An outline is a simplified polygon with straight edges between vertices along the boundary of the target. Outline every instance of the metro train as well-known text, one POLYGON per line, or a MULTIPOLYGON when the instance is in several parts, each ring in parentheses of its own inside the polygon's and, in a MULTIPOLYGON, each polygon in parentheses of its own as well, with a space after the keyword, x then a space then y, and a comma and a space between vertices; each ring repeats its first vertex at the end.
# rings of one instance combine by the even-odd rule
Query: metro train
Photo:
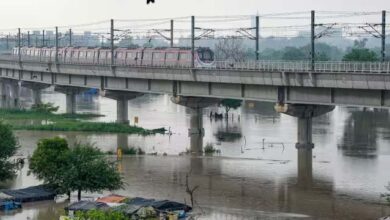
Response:
MULTIPOLYGON (((125 48, 117 48, 114 50, 115 64, 120 65, 149 66, 170 66, 191 67, 192 61, 191 48, 186 48, 169 47, 165 48, 137 48, 133 49, 125 48)), ((62 47, 58 49, 58 61, 61 63, 77 63, 100 64, 111 64, 111 48, 71 47, 62 47)), ((22 57, 29 57, 44 61, 50 60, 54 62, 56 50, 55 47, 21 47, 20 49, 22 57)), ((214 65, 214 52, 209 48, 203 47, 195 48, 195 54, 194 59, 195 67, 209 67, 214 65)), ((14 55, 18 55, 19 51, 19 47, 14 47, 12 53, 14 55)))

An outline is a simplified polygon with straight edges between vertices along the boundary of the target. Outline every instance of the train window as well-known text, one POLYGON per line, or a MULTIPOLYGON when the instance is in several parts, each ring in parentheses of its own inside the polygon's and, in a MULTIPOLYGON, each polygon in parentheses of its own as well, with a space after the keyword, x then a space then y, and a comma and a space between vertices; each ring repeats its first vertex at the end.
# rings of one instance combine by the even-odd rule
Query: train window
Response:
POLYGON ((72 57, 74 58, 78 58, 78 51, 72 51, 72 57))
POLYGON ((120 59, 124 59, 125 57, 125 53, 121 52, 117 52, 116 55, 116 57, 120 59))
POLYGON ((130 59, 136 59, 137 55, 137 53, 135 52, 131 52, 127 53, 127 58, 130 59))
POLYGON ((93 58, 94 55, 94 51, 88 51, 87 54, 88 59, 89 58, 93 58))
POLYGON ((107 52, 106 55, 107 53, 107 59, 111 58, 111 52, 107 52))
POLYGON ((198 52, 199 58, 203 61, 213 61, 213 53, 211 51, 205 50, 207 51, 203 51, 199 53, 198 52))
POLYGON ((191 60, 191 54, 185 53, 180 53, 180 60, 191 60))
POLYGON ((177 55, 179 54, 175 53, 174 53, 170 52, 172 53, 167 53, 166 59, 169 60, 177 60, 178 56, 177 55))
POLYGON ((164 59, 165 54, 160 52, 156 52, 154 53, 153 54, 153 59, 157 61, 165 60, 164 59))
POLYGON ((151 60, 151 57, 152 53, 150 52, 144 52, 143 59, 146 60, 151 60))

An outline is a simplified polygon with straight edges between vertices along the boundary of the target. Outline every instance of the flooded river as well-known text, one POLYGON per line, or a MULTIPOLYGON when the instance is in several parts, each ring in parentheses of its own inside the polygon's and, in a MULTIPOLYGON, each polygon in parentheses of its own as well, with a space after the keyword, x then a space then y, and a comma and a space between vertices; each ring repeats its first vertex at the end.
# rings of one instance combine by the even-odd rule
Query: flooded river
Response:
MULTIPOLYGON (((202 213, 198 219, 375 219, 390 213, 388 208, 381 204, 380 194, 386 192, 386 186, 390 180, 390 115, 388 110, 337 107, 333 112, 315 119, 313 123, 313 136, 315 147, 313 154, 313 176, 309 184, 297 181, 296 118, 275 113, 273 109, 273 103, 245 102, 241 109, 234 111, 229 120, 219 120, 209 119, 210 112, 224 112, 216 107, 205 108, 203 117, 205 133, 202 145, 211 144, 219 150, 220 154, 214 156, 186 155, 181 153, 188 151, 199 151, 203 146, 191 146, 188 134, 191 113, 184 107, 172 103, 167 95, 145 95, 129 102, 129 114, 130 124, 134 123, 133 117, 139 117, 139 126, 147 128, 164 127, 171 131, 172 135, 139 136, 135 135, 68 132, 16 131, 21 146, 19 154, 25 157, 32 154, 39 139, 48 137, 59 136, 67 138, 70 143, 81 142, 91 142, 105 151, 114 150, 118 147, 139 147, 147 153, 157 153, 158 156, 125 157, 118 165, 127 184, 125 189, 115 192, 129 196, 138 196, 181 201, 190 201, 185 192, 185 175, 190 173, 191 184, 200 187, 195 196, 197 205, 196 212, 202 213)), ((47 220, 58 219, 66 203, 44 202, 27 204, 18 213, 0 213, 0 219, 26 219, 47 220)), ((115 101, 99 96, 77 96, 77 112, 91 112, 106 115, 94 120, 105 121, 114 121, 116 117, 116 106, 115 101)), ((2 187, 18 188, 36 185, 41 183, 29 174, 26 164, 14 180, 3 184, 2 187)), ((44 93, 43 98, 44 102, 53 102, 60 107, 60 111, 64 112, 65 96, 57 93, 44 93)), ((30 99, 26 98, 24 105, 28 106, 30 99)), ((26 121, 12 123, 32 123, 26 121)))

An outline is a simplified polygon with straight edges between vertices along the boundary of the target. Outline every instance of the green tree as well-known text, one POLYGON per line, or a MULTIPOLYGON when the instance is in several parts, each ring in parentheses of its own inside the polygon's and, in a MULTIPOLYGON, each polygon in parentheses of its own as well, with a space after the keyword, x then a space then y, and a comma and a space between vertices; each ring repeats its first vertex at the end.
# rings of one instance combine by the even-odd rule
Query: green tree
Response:
POLYGON ((66 160, 66 169, 64 172, 64 187, 70 191, 78 191, 78 200, 81 200, 81 191, 92 192, 98 192, 104 190, 115 190, 120 188, 124 185, 121 175, 117 170, 115 164, 104 158, 104 153, 90 145, 79 145, 69 151, 66 160))
POLYGON ((99 150, 89 145, 78 145, 71 149, 69 149, 66 140, 57 137, 52 139, 44 139, 40 141, 30 160, 30 171, 37 176, 37 178, 48 184, 59 193, 68 193, 69 196, 71 191, 77 191, 79 201, 81 198, 81 191, 95 192, 107 189, 112 190, 118 189, 123 186, 122 178, 113 163, 104 158, 104 154, 99 150))
POLYGON ((17 140, 12 131, 11 126, 4 123, 4 122, 0 121, 0 181, 4 181, 9 179, 13 177, 15 173, 15 165, 9 161, 9 158, 13 156, 16 153, 17 149, 17 140))
POLYGON ((308 55, 301 49, 294 47, 286 47, 284 50, 282 57, 283 60, 304 60, 308 58, 308 55))
POLYGON ((371 61, 369 62, 377 61, 379 60, 377 54, 373 51, 370 50, 366 48, 353 48, 352 50, 343 57, 343 61, 371 61))
POLYGON ((366 47, 367 39, 362 39, 364 40, 355 40, 354 42, 354 46, 348 50, 349 52, 343 57, 343 61, 354 61, 371 62, 378 61, 379 59, 377 54, 373 51, 367 48, 366 47))
POLYGON ((120 212, 112 211, 93 210, 91 210, 87 212, 78 212, 76 213, 76 217, 80 220, 89 220, 93 219, 94 220, 128 220, 129 218, 124 214, 120 212))
POLYGON ((59 193, 63 193, 68 192, 63 187, 64 178, 63 173, 65 171, 66 159, 66 155, 69 151, 67 140, 57 137, 50 139, 43 139, 38 142, 38 146, 30 159, 29 168, 30 168, 30 172, 34 174, 39 180, 43 180, 45 184, 48 184, 55 189, 59 193))
POLYGON ((226 112, 227 118, 228 116, 228 114, 231 109, 235 109, 239 108, 242 104, 242 100, 232 99, 223 99, 220 103, 220 105, 224 107, 226 112))

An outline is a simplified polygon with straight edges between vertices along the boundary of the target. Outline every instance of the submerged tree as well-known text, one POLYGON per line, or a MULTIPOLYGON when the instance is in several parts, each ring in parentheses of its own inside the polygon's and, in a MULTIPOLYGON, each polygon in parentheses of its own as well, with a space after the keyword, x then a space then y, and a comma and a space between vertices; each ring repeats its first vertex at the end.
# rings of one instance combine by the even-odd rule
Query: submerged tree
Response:
POLYGON ((13 177, 15 173, 15 165, 9 161, 9 158, 13 156, 16 153, 17 149, 17 140, 13 133, 11 128, 9 125, 5 124, 1 121, 0 122, 0 181, 4 181, 9 179, 13 177))
POLYGON ((64 175, 64 187, 71 191, 77 191, 78 195, 78 200, 81 200, 81 191, 92 192, 98 192, 104 190, 115 190, 121 188, 124 184, 120 175, 116 168, 115 164, 104 158, 104 153, 90 145, 79 145, 72 149, 71 149, 67 156, 67 169, 64 175))
POLYGON ((42 180, 56 190, 57 193, 68 193, 69 196, 72 191, 78 191, 78 199, 81 200, 81 191, 94 192, 101 191, 106 189, 111 190, 119 189, 123 184, 122 179, 114 164, 105 159, 104 155, 100 150, 89 145, 79 145, 71 149, 69 148, 65 139, 56 137, 52 139, 43 139, 38 143, 38 147, 34 152, 30 162, 30 171, 36 175, 38 179, 42 180))
POLYGON ((38 142, 38 146, 30 159, 29 168, 30 168, 30 172, 34 174, 39 180, 43 180, 45 184, 47 184, 54 189, 59 193, 69 193, 63 186, 65 168, 67 160, 66 155, 69 151, 68 144, 66 140, 62 138, 56 137, 51 139, 43 139, 38 142))
POLYGON ((242 104, 242 100, 232 99, 223 99, 220 103, 220 105, 224 107, 226 112, 227 118, 229 113, 229 112, 231 109, 235 109, 239 108, 242 104))

